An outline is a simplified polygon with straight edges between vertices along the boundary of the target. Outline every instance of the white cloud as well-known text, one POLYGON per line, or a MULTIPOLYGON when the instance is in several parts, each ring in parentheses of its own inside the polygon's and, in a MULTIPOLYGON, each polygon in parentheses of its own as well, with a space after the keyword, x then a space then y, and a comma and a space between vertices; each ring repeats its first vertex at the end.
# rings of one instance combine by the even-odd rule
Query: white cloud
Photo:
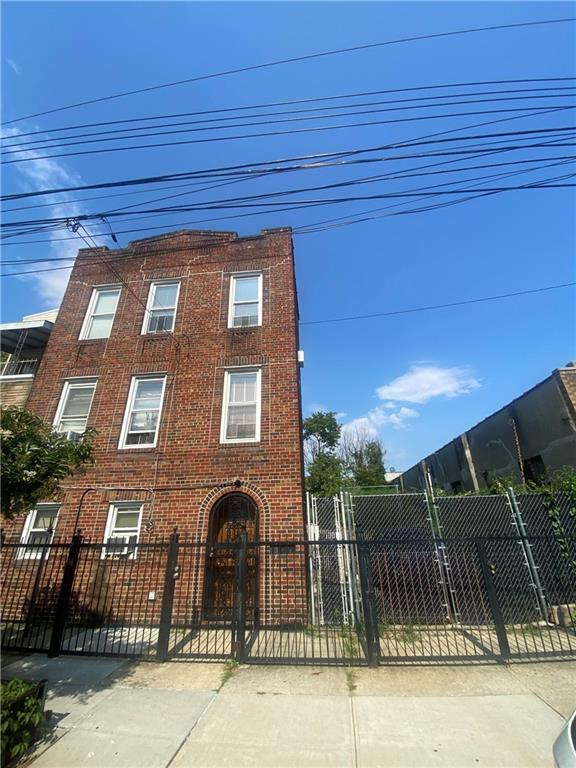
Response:
POLYGON ((22 70, 19 64, 14 60, 8 57, 4 57, 6 62, 18 76, 22 74, 22 70))
POLYGON ((377 406, 366 414, 343 425, 343 431, 347 432, 364 431, 371 436, 377 436, 382 428, 388 426, 395 430, 404 429, 409 421, 419 416, 418 412, 410 408, 403 406, 393 411, 386 410, 384 406, 377 406))
MULTIPOLYGON (((457 367, 445 368, 440 366, 428 364, 416 364, 411 366, 408 372, 398 377, 387 384, 377 389, 377 394, 380 399, 390 401, 399 401, 423 404, 436 397, 452 398, 467 394, 480 387, 480 383, 472 374, 468 367, 457 367)), ((387 401, 385 407, 389 408, 392 403, 387 401)))
MULTIPOLYGON (((79 175, 69 170, 60 162, 50 159, 36 159, 43 153, 38 150, 27 150, 16 156, 26 158, 26 162, 13 166, 21 178, 24 191, 34 191, 62 186, 76 186, 83 183, 79 175)), ((69 279, 70 269, 41 273, 30 276, 21 276, 22 280, 32 281, 45 304, 50 307, 59 305, 69 279)), ((61 194, 57 196, 46 196, 43 201, 49 203, 54 200, 53 206, 43 209, 42 218, 63 217, 74 217, 82 212, 76 203, 68 202, 61 194)), ((85 246, 80 238, 49 244, 55 256, 75 258, 79 248, 85 246)), ((16 137, 22 132, 16 128, 9 128, 4 132, 3 137, 16 137)), ((33 265, 39 270, 59 265, 49 262, 44 262, 33 265)), ((59 230, 52 235, 56 238, 66 237, 67 231, 59 230)), ((51 238, 51 232, 46 236, 51 238)))

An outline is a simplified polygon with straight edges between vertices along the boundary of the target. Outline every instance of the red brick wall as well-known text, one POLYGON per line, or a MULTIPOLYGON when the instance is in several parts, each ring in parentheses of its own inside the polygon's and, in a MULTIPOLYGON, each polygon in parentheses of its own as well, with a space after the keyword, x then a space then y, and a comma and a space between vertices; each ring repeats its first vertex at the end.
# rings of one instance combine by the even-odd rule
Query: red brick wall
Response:
MULTIPOLYGON (((98 381, 88 424, 97 430, 95 466, 63 485, 63 504, 57 530, 60 535, 71 534, 81 489, 94 485, 155 488, 153 515, 155 535, 167 534, 176 524, 183 534, 206 537, 209 511, 204 499, 223 485, 231 489, 234 479, 242 481, 239 489, 252 495, 259 507, 261 537, 274 538, 300 537, 303 532, 302 473, 297 335, 297 309, 291 236, 288 230, 278 230, 240 239, 233 233, 179 233, 135 242, 121 251, 82 249, 75 266, 58 317, 28 401, 28 407, 46 420, 53 421, 65 379, 76 376, 94 376, 98 381), (224 369, 244 364, 262 366, 261 440, 258 444, 220 445, 220 430, 224 369), (168 373, 157 448, 117 449, 132 375, 150 372, 168 373), (227 324, 230 273, 243 270, 263 271, 263 323, 258 329, 229 330, 227 324), (181 283, 174 333, 140 335, 151 279, 178 278, 181 283), (126 285, 122 289, 110 339, 78 341, 93 285, 119 284, 115 271, 126 285), (113 272, 102 260, 113 261, 113 272)), ((103 537, 109 502, 119 497, 112 493, 94 493, 87 496, 80 524, 85 535, 98 541, 103 537)), ((143 498, 141 494, 122 493, 122 499, 143 498)))
MULTIPOLYGON (((154 525, 150 534, 141 527, 140 542, 166 538, 176 525, 184 540, 205 541, 212 506, 226 491, 245 492, 258 504, 260 537, 264 539, 302 539, 304 531, 303 492, 296 291, 290 230, 263 231, 259 236, 238 238, 234 233, 181 232, 136 242, 121 250, 81 249, 26 407, 52 423, 66 378, 88 376, 98 380, 87 426, 96 429, 95 465, 61 484, 58 536, 69 540, 73 532, 81 495, 89 487, 114 486, 152 490, 94 491, 85 495, 79 525, 87 540, 103 542, 110 501, 143 500, 144 520, 151 515, 154 525), (253 444, 220 444, 224 370, 239 365, 261 366, 262 397, 260 442, 253 444), (156 448, 117 449, 132 375, 166 371, 167 381, 156 448), (261 328, 227 329, 230 273, 251 270, 263 272, 263 315, 261 328), (151 280, 177 277, 181 282, 174 333, 140 334, 151 280), (110 338, 83 342, 78 339, 94 285, 121 284, 122 289, 110 338)), ((301 597, 304 591, 304 573, 294 573, 294 592, 301 597)), ((202 573, 189 574, 201 592, 202 573)), ((17 520, 11 534, 19 536, 24 521, 17 520)), ((268 566, 262 558, 260 579, 268 566)))

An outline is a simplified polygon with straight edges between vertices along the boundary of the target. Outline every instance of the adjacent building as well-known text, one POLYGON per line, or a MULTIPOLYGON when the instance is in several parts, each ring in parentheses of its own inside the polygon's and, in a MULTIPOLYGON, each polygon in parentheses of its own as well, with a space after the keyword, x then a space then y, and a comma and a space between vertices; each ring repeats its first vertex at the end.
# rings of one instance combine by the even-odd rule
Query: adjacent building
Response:
MULTIPOLYGON (((246 238, 230 232, 182 231, 132 242, 124 250, 84 249, 79 252, 56 322, 35 320, 34 333, 51 331, 31 385, 26 406, 75 441, 88 429, 94 430, 95 464, 62 484, 59 496, 40 505, 15 524, 23 545, 20 558, 38 557, 34 542, 70 537, 77 528, 89 541, 106 543, 103 558, 137 560, 139 543, 166 537, 177 527, 183 541, 224 543, 235 541, 243 530, 249 539, 300 540, 304 529, 298 335, 298 315, 291 230, 277 228, 246 238)), ((194 566, 205 615, 218 615, 231 609, 233 575, 229 556, 207 548, 207 560, 194 566)), ((252 593, 264 589, 257 576, 264 564, 252 561, 252 593)))
POLYGON ((519 483, 537 480, 566 466, 576 467, 576 363, 572 362, 563 367, 554 370, 550 376, 511 402, 400 475, 399 482, 404 490, 426 488, 426 474, 430 476, 433 485, 451 493, 480 490, 499 477, 512 477, 519 483))
POLYGON ((0 350, 2 354, 2 360, 0 366, 0 401, 3 406, 24 406, 30 393, 34 379, 59 311, 54 309, 22 317, 22 322, 0 324, 0 350))

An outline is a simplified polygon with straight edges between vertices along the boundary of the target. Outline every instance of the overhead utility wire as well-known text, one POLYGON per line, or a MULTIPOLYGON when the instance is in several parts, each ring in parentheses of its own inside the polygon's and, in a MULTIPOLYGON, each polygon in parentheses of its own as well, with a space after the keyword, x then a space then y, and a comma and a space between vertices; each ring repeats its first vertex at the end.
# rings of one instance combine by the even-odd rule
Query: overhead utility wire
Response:
POLYGON ((463 306, 486 302, 499 300, 522 296, 536 294, 565 288, 575 286, 576 282, 569 282, 550 286, 495 295, 440 304, 409 308, 377 313, 306 321, 299 321, 301 325, 314 325, 354 321, 422 312, 463 306))
MULTIPOLYGON (((283 208, 276 208, 281 203, 261 203, 263 207, 275 206, 274 210, 259 211, 229 216, 222 216, 219 220, 227 220, 249 216, 255 216, 294 210, 298 211, 313 207, 366 200, 387 199, 428 196, 435 197, 442 195, 456 195, 466 191, 470 193, 480 193, 484 195, 522 190, 551 189, 560 189, 576 187, 575 183, 549 184, 539 182, 520 186, 502 187, 483 189, 472 189, 448 190, 441 192, 420 192, 363 196, 312 201, 302 201, 283 208)), ((120 234, 138 232, 146 232, 156 229, 166 229, 166 225, 140 228, 116 232, 120 234)), ((193 224, 218 220, 216 219, 204 219, 191 222, 179 222, 170 226, 184 227, 193 224)), ((55 238, 47 241, 31 241, 27 243, 7 243, 9 244, 29 244, 35 242, 54 242, 60 240, 66 240, 71 238, 55 238)), ((254 207, 254 205, 235 206, 239 208, 254 207)), ((420 212, 425 208, 401 213, 420 212)), ((561 177, 568 178, 576 176, 576 173, 561 177)), ((213 210, 210 208, 203 208, 199 210, 213 210)), ((102 233, 97 236, 106 236, 107 233, 102 233)))
MULTIPOLYGON (((391 142, 374 146, 337 151, 307 154, 285 158, 226 166, 219 166, 190 171, 91 184, 46 189, 0 196, 0 201, 20 200, 35 197, 73 192, 141 185, 188 179, 212 177, 216 174, 239 172, 258 172, 263 167, 297 162, 314 161, 314 167, 321 167, 323 162, 328 163, 331 159, 347 156, 355 156, 378 151, 391 151, 425 145, 481 139, 572 131, 576 126, 570 125, 555 127, 468 135, 431 140, 431 137, 455 132, 464 129, 459 128, 430 135, 413 140, 391 142)), ((481 123, 466 127, 466 129, 525 118, 532 115, 522 115, 517 117, 510 117, 481 123)), ((556 108, 549 113, 565 110, 556 108)))
MULTIPOLYGON (((498 178, 506 178, 523 174, 536 172, 536 171, 560 165, 565 165, 576 159, 576 156, 570 156, 566 158, 555 158, 553 162, 549 162, 542 165, 531 168, 486 175, 469 178, 463 181, 467 182, 491 180, 498 178)), ((383 208, 375 209, 365 212, 361 212, 327 221, 336 221, 347 220, 354 224, 357 217, 365 213, 392 208, 412 203, 412 199, 383 208)), ((443 188, 455 184, 454 180, 445 183, 434 185, 428 185, 424 187, 412 189, 412 191, 417 192, 421 190, 431 190, 443 188)), ((26 263, 42 263, 46 261, 46 258, 43 259, 4 261, 4 264, 26 263)), ((293 229, 300 232, 304 229, 308 231, 312 227, 317 228, 317 224, 309 224, 293 229)), ((4 239, 29 233, 16 232, 4 236, 4 239)), ((158 214, 152 216, 142 217, 145 219, 152 219, 164 214, 158 214)), ((508 164, 495 164, 484 167, 496 167, 508 164)), ((344 186, 355 182, 348 182, 341 185, 331 185, 334 186, 344 186)), ((454 172, 444 170, 435 172, 440 173, 454 172)), ((377 181, 381 178, 375 178, 370 181, 377 181)), ((70 257, 63 260, 74 260, 70 257)), ((50 261, 55 261, 57 258, 51 258, 50 261)), ((470 187, 464 187, 462 191, 466 190, 470 187)), ((420 174, 412 174, 412 176, 417 176, 420 174)), ((363 179, 358 182, 365 183, 363 179)), ((444 193, 440 192, 437 194, 441 195, 444 193)), ((425 175, 435 175, 433 174, 422 174, 425 175)), ((534 160, 527 162, 537 162, 534 160)), ((320 222, 323 224, 328 222, 320 222)), ((125 219, 118 219, 122 221, 125 219)))
POLYGON ((227 141, 235 141, 256 138, 323 132, 344 129, 417 122, 458 117, 469 117, 478 115, 528 112, 537 115, 541 109, 543 114, 553 111, 558 111, 575 109, 576 105, 568 105, 564 104, 559 106, 543 105, 539 107, 517 107, 508 109, 480 110, 413 117, 407 118, 398 118, 390 120, 365 121, 357 123, 345 123, 328 126, 319 126, 304 128, 295 128, 284 131, 272 131, 195 139, 115 147, 40 155, 1 161, 3 165, 12 164, 64 157, 82 156, 141 150, 146 149, 171 147, 227 141))
MULTIPOLYGON (((213 245, 222 245, 222 238, 210 242, 205 240, 198 246, 173 247, 166 249, 161 249, 163 253, 185 252, 190 254, 190 251, 200 250, 204 251, 209 247, 213 245)), ((462 203, 475 198, 471 195, 451 202, 420 208, 413 208, 407 211, 396 212, 388 215, 392 216, 403 215, 424 211, 433 210, 450 205, 462 203)), ((68 266, 56 267, 38 270, 33 270, 16 273, 12 272, 4 276, 15 276, 45 272, 57 271, 71 268, 68 266)), ((301 227, 293 230, 294 234, 306 234, 317 231, 322 231, 322 228, 316 229, 306 229, 306 227, 301 227)), ((141 258, 143 253, 135 253, 127 255, 122 254, 116 257, 111 257, 124 261, 129 258, 141 258)), ((346 222, 343 226, 357 223, 379 217, 375 216, 346 222)), ((558 177, 552 177, 543 181, 548 181, 561 178, 567 178, 572 177, 576 174, 571 174, 558 177)), ((541 181, 536 185, 532 184, 524 185, 524 188, 529 187, 542 188, 541 181)), ((492 191, 486 192, 484 191, 479 197, 496 193, 492 191)), ((396 207, 403 204, 400 203, 395 206, 388 207, 396 207)), ((95 254, 96 258, 100 258, 98 254, 95 254)), ((146 231, 154 228, 146 228, 146 231)), ((437 195, 443 194, 438 191, 437 195)), ((323 229, 328 229, 331 227, 326 227, 323 229)))
POLYGON ((23 116, 4 122, 3 125, 9 125, 20 121, 101 102, 196 82, 293 63, 359 51, 373 49, 391 45, 491 31, 569 23, 576 21, 574 17, 561 18, 470 28, 407 37, 325 51, 277 60, 193 77, 118 93, 82 101, 23 116))
MULTIPOLYGON (((283 101, 197 111, 121 119, 72 125, 54 128, 47 128, 24 132, 4 137, 10 139, 17 139, 35 135, 87 128, 106 126, 137 122, 213 114, 292 105, 363 97, 367 96, 462 87, 474 87, 484 85, 518 84, 542 82, 560 82, 575 81, 576 77, 559 77, 555 78, 533 78, 498 80, 463 82, 422 86, 361 92, 283 101)), ((565 88, 558 86, 550 86, 555 90, 572 90, 572 86, 565 88)), ((518 89, 510 90, 500 90, 493 91, 502 93, 513 92, 518 89)), ((525 90, 548 90, 548 88, 522 89, 525 90)), ((434 98, 446 98, 442 95, 434 98)))
MULTIPOLYGON (((117 233, 121 234, 142 231, 141 229, 131 229, 127 230, 122 230, 117 233)), ((237 218, 243 217, 245 215, 254 215, 252 214, 242 214, 238 216, 230 216, 220 217, 220 219, 237 218)), ((509 151, 515 147, 505 147, 498 150, 499 151, 509 151)), ((18 222, 14 222, 14 226, 22 226, 25 222, 20 221, 18 222)), ((52 241, 72 239, 70 238, 52 238, 52 241)), ((205 219, 200 221, 202 222, 219 220, 219 219, 205 219)), ((44 242, 36 240, 37 241, 25 241, 23 244, 38 242, 44 242)), ((183 206, 178 206, 174 209, 181 210, 183 206)), ((107 236, 108 233, 104 232, 100 236, 107 236)), ((552 142, 547 142, 544 146, 549 146, 552 142)), ((283 208, 282 210, 292 210, 292 208, 283 208)), ((157 229, 163 227, 151 227, 150 229, 157 229)), ((445 156, 445 154, 451 154, 449 153, 442 153, 441 156, 445 156)), ((185 222, 185 224, 196 223, 194 222, 185 222)), ((484 153, 485 154, 494 154, 494 152, 484 153)), ((18 243, 8 243, 9 245, 13 244, 15 245, 18 243)), ((54 225, 55 226, 59 225, 57 221, 54 225)), ((435 166, 440 164, 431 164, 435 166)), ((428 166, 420 166, 425 168, 428 166)), ((322 204, 322 200, 321 202, 316 204, 322 204)), ((436 155, 439 153, 432 153, 436 155)), ((561 145, 565 147, 565 144, 561 145)), ((574 144, 570 145, 574 147, 574 144)), ((521 147, 523 150, 525 147, 521 147)), ((171 210, 170 208, 165 210, 171 210)))
MULTIPOLYGON (((466 172, 472 170, 477 170, 491 168, 539 163, 548 160, 567 161, 576 160, 576 155, 564 155, 566 156, 547 157, 542 157, 519 160, 509 160, 499 163, 489 163, 453 168, 444 168, 440 170, 434 170, 418 172, 410 172, 416 171, 421 168, 434 168, 438 166, 461 162, 463 158, 420 166, 403 171, 392 172, 381 178, 393 181, 416 177, 441 175, 466 172)), ((28 231, 23 233, 14 233, 4 236, 6 238, 21 235, 32 234, 28 231)), ((30 260, 16 260, 21 263, 44 261, 46 259, 32 259, 30 260)), ((125 219, 117 219, 116 221, 132 220, 130 215, 125 219)), ((193 194, 195 191, 188 191, 180 194, 193 194)), ((124 211, 132 206, 128 206, 119 210, 124 211)), ((73 260, 73 257, 67 257, 63 260, 73 260)), ((3 264, 12 263, 4 259, 3 264)), ((247 180, 241 179, 237 182, 243 182, 247 180)), ((536 169, 531 168, 526 171, 531 171, 536 169)), ((98 236, 105 236, 105 232, 98 236)), ((338 217, 338 219, 349 217, 338 217)), ((45 205, 55 205, 53 203, 45 205)), ((153 216, 145 218, 155 218, 153 216)), ((490 154, 498 152, 497 150, 490 154)), ((250 177, 249 180, 256 177, 250 177)))
MULTIPOLYGON (((96 196, 85 198, 61 201, 59 205, 82 203, 86 201, 145 194, 150 194, 149 189, 96 196)), ((178 189, 184 188, 188 191, 178 194, 193 194, 194 190, 189 188, 203 185, 206 181, 201 181, 167 186, 158 188, 159 190, 178 189)), ((55 202, 3 209, 5 213, 45 207, 53 207, 55 202)), ((469 166, 438 171, 438 173, 463 172, 467 170, 473 170, 485 167, 491 167, 496 164, 486 164, 482 165, 469 166)), ((467 158, 458 158, 446 162, 417 166, 407 170, 412 171, 461 162, 467 158)), ((548 158, 531 158, 533 159, 518 160, 514 161, 510 160, 497 165, 510 165, 544 161, 548 158)), ((411 173, 404 171, 390 173, 390 177, 407 177, 430 175, 426 173, 411 173)), ((381 158, 374 159, 352 160, 350 164, 383 162, 381 158)), ((116 210, 125 210, 131 207, 177 196, 177 195, 145 201, 116 210)), ((269 174, 269 172, 264 172, 256 176, 252 174, 246 178, 236 179, 241 182, 269 174)), ((479 156, 498 153, 500 149, 493 152, 478 152, 479 156)), ((554 142, 547 142, 545 146, 554 146, 554 142)), ((557 159, 568 159, 561 157, 557 159)), ((203 191, 205 188, 196 191, 203 191)))
MULTIPOLYGON (((441 97, 436 96, 416 99, 390 100, 366 102, 356 104, 244 115, 244 118, 252 121, 262 117, 282 117, 282 119, 224 125, 227 121, 238 120, 237 116, 158 124, 145 127, 146 133, 137 133, 142 127, 120 129, 37 139, 28 141, 17 141, 18 136, 8 137, 17 140, 13 143, 2 142, 7 149, 2 154, 22 153, 31 149, 51 149, 53 145, 63 147, 134 139, 193 132, 283 123, 333 119, 337 117, 354 117, 360 115, 399 111, 420 110, 441 107, 484 103, 522 101, 565 98, 574 94, 558 93, 542 93, 526 96, 501 96, 504 91, 487 91, 470 94, 451 94, 441 97), (421 104, 414 104, 376 109, 357 109, 361 107, 369 107, 417 101, 435 100, 441 98, 450 98, 458 100, 421 104), (161 129, 203 124, 204 128, 167 131, 161 129), (318 114, 294 117, 299 114, 331 111, 331 114, 318 114), (471 99, 470 96, 493 94, 491 98, 471 99), (66 141, 69 139, 82 139, 82 141, 66 141), (209 123, 220 123, 220 125, 205 125, 209 123), (345 112, 333 111, 345 108, 345 112), (90 138, 103 136, 108 138, 90 138)), ((576 86, 562 89, 572 91, 576 90, 576 86)), ((511 93, 520 93, 522 90, 515 90, 511 93)), ((535 89, 527 89, 531 92, 535 89)))
MULTIPOLYGON (((298 162, 315 161, 310 167, 320 167, 331 159, 347 156, 356 156, 385 150, 389 151, 431 144, 438 144, 471 140, 515 136, 525 136, 527 141, 530 134, 540 134, 572 131, 576 126, 570 125, 551 128, 539 128, 520 131, 506 131, 453 137, 441 139, 410 140, 391 142, 374 146, 330 152, 324 152, 228 166, 219 166, 156 176, 146 176, 138 178, 92 184, 85 184, 73 187, 65 187, 37 190, 33 192, 21 192, 0 196, 0 201, 19 200, 36 197, 97 189, 108 189, 196 178, 215 178, 214 174, 241 172, 248 174, 267 166, 298 162)), ((467 127, 468 129, 484 125, 515 120, 520 118, 510 117, 467 127)), ((431 136, 443 135, 464 129, 458 128, 450 131, 443 131, 439 134, 431 134, 431 136)), ((521 119, 531 115, 521 115, 521 119)), ((309 167, 302 164, 301 168, 309 167)))
MULTIPOLYGON (((430 211, 459 204, 500 193, 497 191, 485 191, 480 193, 470 195, 454 200, 445 201, 440 203, 412 208, 405 211, 396 211, 388 214, 387 211, 418 202, 413 200, 406 200, 390 205, 358 212, 344 216, 329 219, 314 223, 297 226, 293 229, 294 234, 306 234, 314 232, 320 232, 392 216, 397 216, 430 211)), ((498 174, 485 179, 496 178, 504 178, 571 163, 573 158, 550 163, 534 168, 498 174)), ((541 181, 552 181, 574 177, 575 173, 561 176, 549 178, 541 181)), ((461 191, 470 190, 473 185, 465 187, 461 191)), ((433 189, 445 185, 436 185, 428 188, 433 189)), ((539 184, 538 180, 527 184, 539 184)), ((438 197, 442 196, 443 192, 438 192, 438 197)), ((428 199, 421 196, 420 200, 428 199)), ((475 179, 468 179, 469 182, 475 179)))

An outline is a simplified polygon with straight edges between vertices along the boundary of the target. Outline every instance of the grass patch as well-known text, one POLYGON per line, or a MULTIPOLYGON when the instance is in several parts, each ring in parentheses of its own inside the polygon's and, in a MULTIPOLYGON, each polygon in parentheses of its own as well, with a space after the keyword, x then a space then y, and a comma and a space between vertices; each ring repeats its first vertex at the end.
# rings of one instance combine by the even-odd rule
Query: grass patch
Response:
POLYGON ((223 672, 221 677, 221 681, 219 690, 231 679, 240 666, 239 662, 234 659, 228 659, 225 663, 223 672))
POLYGON ((345 671, 347 686, 350 693, 352 693, 357 689, 356 681, 356 677, 354 672, 351 668, 347 668, 345 671))
POLYGON ((357 637, 353 628, 349 625, 344 625, 341 630, 342 642, 342 649, 345 656, 352 658, 358 658, 360 650, 357 637))
POLYGON ((402 642, 407 643, 415 643, 418 638, 416 631, 412 625, 406 625, 399 631, 399 637, 402 642))

